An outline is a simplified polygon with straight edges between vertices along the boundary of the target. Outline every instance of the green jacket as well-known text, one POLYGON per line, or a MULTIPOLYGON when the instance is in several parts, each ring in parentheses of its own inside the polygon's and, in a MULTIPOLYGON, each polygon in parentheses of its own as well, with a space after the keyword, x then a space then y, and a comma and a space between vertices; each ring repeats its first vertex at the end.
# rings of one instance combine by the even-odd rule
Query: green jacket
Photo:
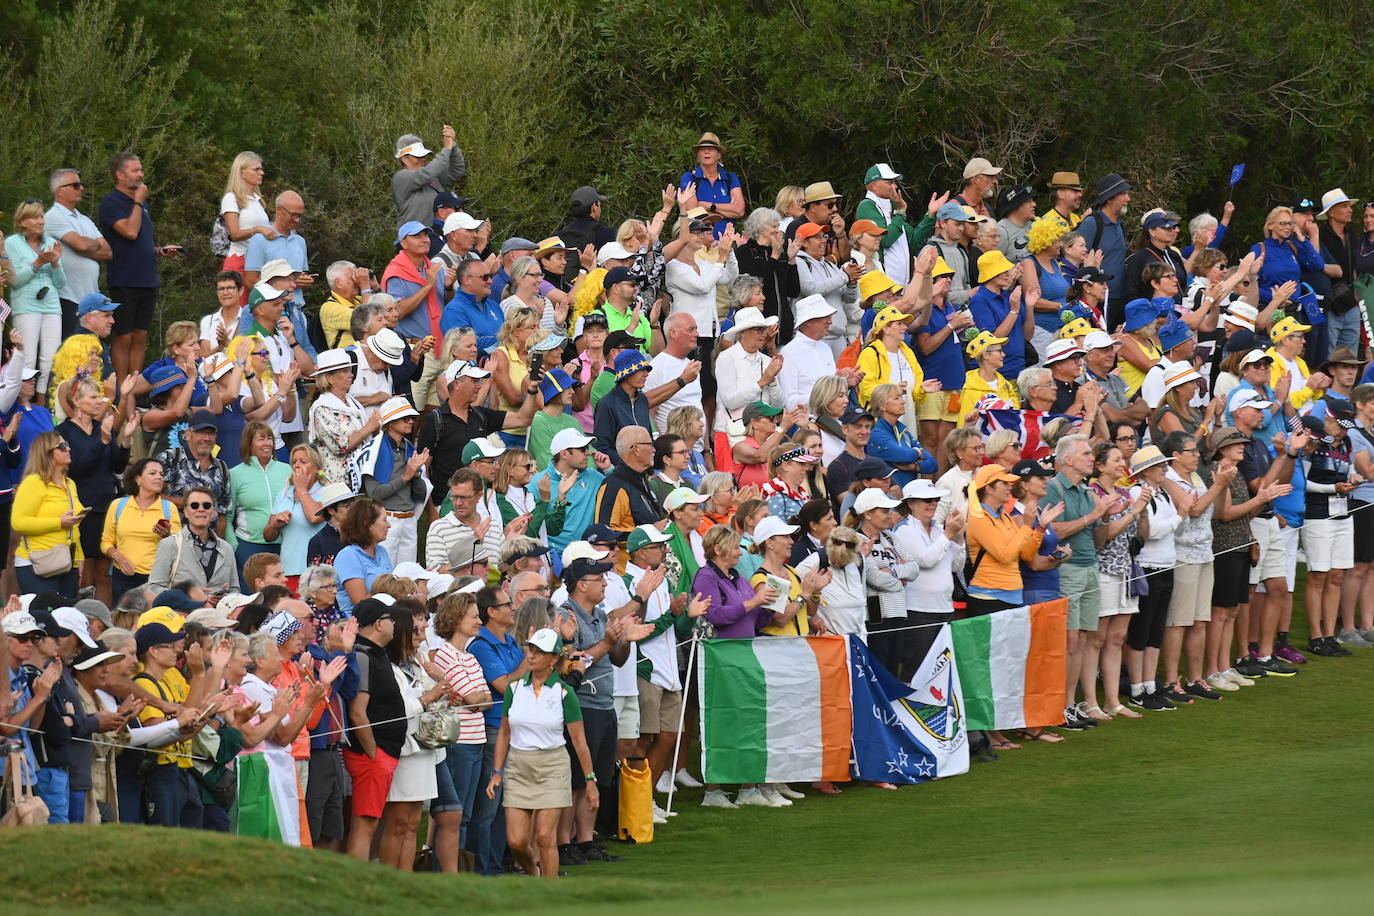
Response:
POLYGON ((894 211, 890 223, 884 216, 872 199, 865 197, 858 205, 855 218, 871 220, 886 231, 880 242, 880 251, 886 251, 905 233, 910 251, 914 257, 930 238, 935 228, 935 219, 927 213, 923 214, 921 220, 914 226, 908 223, 906 213, 894 211))

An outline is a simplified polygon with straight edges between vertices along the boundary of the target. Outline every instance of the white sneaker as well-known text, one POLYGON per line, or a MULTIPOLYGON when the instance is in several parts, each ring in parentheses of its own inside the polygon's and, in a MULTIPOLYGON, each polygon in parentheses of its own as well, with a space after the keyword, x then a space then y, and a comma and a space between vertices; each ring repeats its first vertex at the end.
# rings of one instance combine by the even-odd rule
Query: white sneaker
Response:
POLYGON ((1233 667, 1221 673, 1223 677, 1225 677, 1232 683, 1238 686, 1254 686, 1256 681, 1242 675, 1233 667))
POLYGON ((669 811, 659 806, 655 803, 653 807, 653 812, 656 822, 666 822, 666 819, 678 815, 679 811, 669 811), (663 818, 663 821, 658 821, 657 818, 663 818))
POLYGON ((1205 679, 1206 684, 1211 688, 1215 690, 1230 692, 1239 691, 1239 686, 1231 681, 1224 673, 1218 673, 1210 676, 1205 679))
POLYGON ((723 790, 718 789, 705 792, 700 806, 706 807, 729 808, 733 809, 739 807, 736 803, 731 801, 723 790))
POLYGON ((740 791, 734 803, 738 806, 750 806, 771 807, 775 806, 758 787, 751 787, 740 791))
POLYGON ((772 787, 783 797, 789 799, 804 799, 804 794, 791 788, 788 784, 776 784, 772 787))
POLYGON ((703 783, 692 776, 686 768, 678 769, 674 778, 678 785, 685 788, 696 788, 703 787, 703 783))
POLYGON ((781 795, 776 787, 772 785, 760 786, 760 790, 771 806, 776 807, 781 807, 790 806, 794 803, 781 795))
POLYGON ((655 790, 661 794, 668 794, 671 790, 671 773, 665 770, 661 775, 655 786, 655 790))

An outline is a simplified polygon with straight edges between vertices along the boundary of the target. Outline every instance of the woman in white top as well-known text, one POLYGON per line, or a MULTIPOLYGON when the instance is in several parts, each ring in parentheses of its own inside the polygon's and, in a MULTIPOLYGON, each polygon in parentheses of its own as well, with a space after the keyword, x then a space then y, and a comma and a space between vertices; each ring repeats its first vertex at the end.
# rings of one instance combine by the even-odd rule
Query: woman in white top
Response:
POLYGON ((899 668, 904 657, 903 647, 909 631, 905 630, 907 614, 906 583, 919 575, 920 567, 896 545, 891 530, 899 516, 893 511, 900 504, 880 489, 870 486, 857 495, 851 512, 844 520, 846 527, 856 527, 860 535, 866 588, 870 645, 877 660, 892 673, 900 677, 899 668))
POLYGON ((378 410, 368 410, 348 393, 352 383, 351 360, 345 350, 330 350, 320 354, 314 376, 316 387, 322 392, 311 406, 307 433, 309 441, 318 449, 324 462, 324 484, 341 483, 349 485, 355 492, 360 489, 361 481, 356 469, 351 469, 349 460, 361 445, 381 428, 378 410))
MULTIPOLYGON (((231 165, 225 191, 220 207, 220 213, 230 240, 229 252, 224 258, 222 269, 243 272, 248 241, 255 233, 271 240, 278 236, 266 212, 259 192, 265 172, 260 156, 254 152, 245 151, 238 154, 231 165)), ((248 290, 244 289, 242 295, 245 303, 248 290)))
POLYGON ((723 337, 734 344, 723 351, 715 359, 714 376, 718 387, 714 428, 717 433, 728 433, 731 420, 741 420, 743 408, 758 400, 772 407, 783 407, 783 396, 777 377, 782 367, 783 357, 770 355, 764 347, 776 332, 779 320, 775 315, 765 318, 759 308, 747 307, 736 313, 736 322, 723 337))
POLYGON ((955 564, 960 563, 964 554, 963 538, 964 516, 960 510, 949 511, 941 525, 934 522, 934 516, 941 499, 948 493, 923 478, 908 482, 903 488, 901 512, 907 517, 892 530, 892 539, 900 551, 918 565, 917 575, 905 583, 908 625, 922 627, 909 631, 906 643, 908 669, 913 671, 921 664, 938 631, 938 624, 948 622, 953 611, 953 588, 955 564))
POLYGON ((1174 534, 1184 520, 1179 510, 1185 511, 1193 496, 1165 475, 1173 459, 1166 457, 1156 445, 1149 445, 1134 452, 1131 461, 1132 478, 1142 482, 1131 489, 1132 500, 1140 498, 1144 486, 1154 491, 1146 507, 1148 522, 1142 546, 1136 558, 1145 574, 1148 590, 1139 600, 1137 613, 1131 617, 1128 625, 1125 658, 1131 685, 1130 705, 1149 710, 1159 710, 1192 703, 1192 697, 1178 689, 1178 684, 1156 685, 1156 673, 1174 582, 1174 569, 1177 563, 1174 534))
POLYGON ((491 696, 479 662, 465 649, 482 626, 473 594, 456 594, 445 597, 434 618, 435 635, 446 641, 432 654, 432 661, 451 683, 449 702, 460 707, 458 714, 460 725, 458 742, 445 748, 445 760, 438 764, 439 795, 430 807, 436 825, 434 847, 441 871, 447 873, 458 872, 460 831, 464 813, 473 811, 486 739, 482 707, 489 703, 491 696), (445 798, 445 776, 455 802, 445 798))
POLYGON ((947 493, 941 499, 933 519, 935 524, 943 524, 946 517, 952 511, 967 512, 967 487, 972 482, 975 471, 982 465, 987 453, 983 437, 975 427, 962 427, 954 430, 946 439, 944 445, 949 468, 936 482, 936 486, 947 493))
POLYGON ((829 227, 807 222, 795 234, 802 247, 797 257, 797 266, 800 298, 815 294, 822 296, 837 313, 823 340, 832 350, 837 359, 850 341, 859 335, 859 321, 862 310, 859 305, 857 281, 862 269, 857 263, 851 262, 843 269, 826 258, 827 249, 833 240, 829 227))
MULTIPOLYGON (((859 551, 861 537, 855 529, 836 525, 825 540, 824 549, 831 573, 831 581, 822 588, 817 616, 823 620, 830 632, 841 636, 856 635, 866 643, 868 635, 865 619, 867 615, 867 599, 862 560, 859 551)), ((810 554, 795 567, 800 577, 819 568, 821 552, 817 551, 810 554)))
POLYGON ((422 805, 438 795, 436 766, 444 763, 446 750, 424 748, 416 738, 419 716, 428 705, 451 691, 451 686, 444 672, 421 655, 421 646, 427 627, 428 615, 424 605, 415 599, 402 599, 393 604, 395 625, 392 639, 385 647, 404 701, 407 720, 407 736, 393 776, 384 811, 385 832, 380 840, 379 853, 381 862, 403 871, 413 871, 416 840, 422 805))
POLYGON ((720 237, 715 259, 701 255, 708 254, 713 236, 713 226, 708 222, 681 219, 679 223, 679 240, 684 242, 674 258, 665 263, 665 286, 672 299, 671 314, 684 312, 692 315, 697 324, 699 348, 704 357, 701 378, 704 401, 714 400, 717 384, 709 354, 714 352, 720 324, 717 303, 717 288, 728 283, 738 275, 738 265, 733 249, 739 237, 730 228, 720 237))

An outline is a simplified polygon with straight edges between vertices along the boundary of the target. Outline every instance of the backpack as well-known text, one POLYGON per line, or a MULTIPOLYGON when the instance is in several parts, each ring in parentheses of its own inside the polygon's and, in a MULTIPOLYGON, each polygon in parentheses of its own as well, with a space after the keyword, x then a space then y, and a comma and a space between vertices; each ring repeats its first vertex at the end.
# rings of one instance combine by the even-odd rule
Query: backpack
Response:
POLYGON ((310 310, 303 307, 302 311, 306 314, 307 335, 318 354, 326 350, 335 348, 342 335, 342 330, 336 336, 333 347, 327 345, 326 334, 320 316, 319 309, 310 310))
MULTIPOLYGON (((125 507, 132 497, 128 496, 124 496, 117 502, 115 514, 115 526, 117 531, 119 519, 125 507)), ((169 507, 171 504, 169 500, 163 498, 159 499, 160 505, 164 519, 170 521, 170 512, 169 507)))
POLYGON ((211 228, 209 245, 211 253, 218 257, 226 257, 230 252, 232 242, 222 213, 215 218, 211 228))
POLYGON ((856 368, 859 355, 864 347, 864 343, 861 336, 850 343, 842 352, 836 361, 837 369, 852 368, 856 368))

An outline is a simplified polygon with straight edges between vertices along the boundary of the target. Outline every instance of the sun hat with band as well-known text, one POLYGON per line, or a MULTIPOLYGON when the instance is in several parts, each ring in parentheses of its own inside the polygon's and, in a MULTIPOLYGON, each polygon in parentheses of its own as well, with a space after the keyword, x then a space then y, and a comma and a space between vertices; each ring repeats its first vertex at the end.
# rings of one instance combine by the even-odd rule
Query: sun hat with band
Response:
POLYGON ((724 332, 723 337, 727 340, 734 341, 742 331, 756 329, 769 329, 777 327, 780 319, 776 316, 765 317, 759 308, 750 306, 739 310, 736 314, 733 326, 724 332))
POLYGON ((404 361, 405 342, 397 333, 389 328, 384 327, 366 339, 365 345, 368 350, 389 366, 400 366, 404 361))
POLYGON ((534 254, 535 259, 542 259, 551 255, 559 251, 570 252, 574 250, 563 243, 561 237, 556 236, 549 237, 538 242, 534 254))
POLYGON ((1311 329, 1310 325, 1301 324, 1295 317, 1287 316, 1278 321, 1271 327, 1269 335, 1272 342, 1278 343, 1295 333, 1305 333, 1311 329))
POLYGON ((541 395, 546 403, 550 402, 559 395, 566 391, 582 386, 581 379, 574 379, 561 369, 556 368, 543 373, 539 383, 541 395))
POLYGON ((1190 362, 1181 361, 1167 363, 1163 366, 1164 374, 1164 389, 1166 393, 1187 383, 1201 381, 1201 377, 1190 362))
POLYGON ((1060 361, 1084 355, 1084 351, 1071 337, 1067 339, 1056 339, 1047 346, 1044 361, 1046 366, 1060 361))
POLYGON ((1177 460, 1173 457, 1165 456, 1156 445, 1148 445, 1137 450, 1132 456, 1130 462, 1130 475, 1137 478, 1143 471, 1161 464, 1170 463, 1177 460))
POLYGON ((405 397, 395 396, 384 401, 379 411, 379 420, 383 426, 401 420, 418 417, 419 413, 405 397))
POLYGON ((984 253, 978 258, 978 284, 986 283, 1000 275, 1014 269, 1015 265, 999 250, 995 249, 984 253))
POLYGON ((804 190, 803 203, 808 204, 829 200, 839 200, 842 196, 835 192, 830 181, 822 181, 807 185, 804 190))
POLYGON ((980 331, 966 343, 965 350, 970 359, 977 359, 992 347, 1004 345, 1008 339, 997 337, 988 331, 980 331))
POLYGON ((352 359, 347 351, 343 349, 330 349, 320 353, 315 361, 315 367, 311 377, 318 377, 330 372, 353 368, 354 364, 352 359))

